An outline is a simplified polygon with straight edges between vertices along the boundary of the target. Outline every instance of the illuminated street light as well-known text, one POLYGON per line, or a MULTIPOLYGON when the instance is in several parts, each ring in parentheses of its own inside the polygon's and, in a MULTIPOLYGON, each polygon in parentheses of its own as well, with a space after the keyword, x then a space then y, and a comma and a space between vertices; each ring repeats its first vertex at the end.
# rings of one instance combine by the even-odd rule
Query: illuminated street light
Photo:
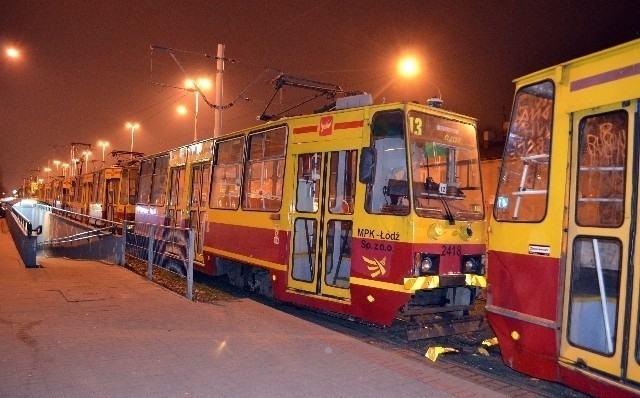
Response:
POLYGON ((15 59, 20 57, 20 51, 17 49, 13 47, 7 47, 5 51, 5 54, 10 58, 11 58, 15 59))
POLYGON ((134 135, 134 131, 140 127, 139 123, 135 122, 127 122, 125 126, 130 129, 131 129, 131 146, 130 150, 131 154, 131 159, 133 159, 133 151, 134 135))
POLYGON ((185 115, 187 113, 187 109, 186 106, 182 105, 179 105, 176 110, 178 114, 183 115, 185 115))
POLYGON ((406 56, 401 59, 398 63, 398 71, 401 76, 409 78, 415 77, 420 71, 420 67, 417 59, 411 56, 406 56))
POLYGON ((98 146, 102 147, 102 160, 104 166, 105 158, 105 148, 109 146, 109 142, 105 141, 98 141, 98 146))
POLYGON ((195 81, 193 79, 189 79, 185 80, 185 88, 190 91, 194 91, 195 95, 194 124, 194 137, 193 142, 197 141, 197 123, 199 104, 199 97, 200 91, 207 90, 211 88, 212 84, 210 80, 205 78, 200 78, 195 81))
POLYGON ((53 162, 56 168, 56 172, 57 171, 59 170, 59 166, 61 163, 61 161, 57 160, 53 160, 53 162))
POLYGON ((63 173, 63 177, 66 177, 67 175, 67 170, 69 167, 70 166, 69 163, 63 163, 61 164, 63 173))

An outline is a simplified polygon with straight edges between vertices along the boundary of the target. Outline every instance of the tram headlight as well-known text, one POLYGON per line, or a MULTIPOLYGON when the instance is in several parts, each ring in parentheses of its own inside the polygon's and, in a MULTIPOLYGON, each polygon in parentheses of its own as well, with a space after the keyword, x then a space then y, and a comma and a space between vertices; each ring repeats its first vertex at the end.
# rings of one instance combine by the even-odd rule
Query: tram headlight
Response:
POLYGON ((483 255, 472 255, 470 256, 462 256, 461 263, 461 272, 464 273, 482 275, 485 273, 485 269, 484 264, 485 263, 483 255))
POLYGON ((414 276, 433 275, 438 274, 439 264, 439 256, 431 254, 417 252, 414 256, 414 276))

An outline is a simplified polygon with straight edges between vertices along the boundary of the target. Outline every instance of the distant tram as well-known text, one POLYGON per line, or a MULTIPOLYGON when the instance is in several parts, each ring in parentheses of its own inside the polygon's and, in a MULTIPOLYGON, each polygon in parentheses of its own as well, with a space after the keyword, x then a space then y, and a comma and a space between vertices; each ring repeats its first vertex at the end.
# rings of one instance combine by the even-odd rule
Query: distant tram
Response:
POLYGON ((638 206, 640 155, 640 39, 537 72, 516 80, 516 92, 490 226, 487 317, 498 338, 505 364, 533 377, 560 382, 591 395, 616 397, 640 395, 640 255, 638 249, 638 206))
POLYGON ((414 314, 428 308, 460 310, 469 306, 485 282, 486 235, 475 119, 418 103, 373 104, 368 94, 337 99, 334 111, 288 118, 213 139, 207 139, 150 156, 141 160, 136 221, 191 228, 196 232, 195 260, 197 269, 213 275, 228 275, 230 280, 286 302, 354 317, 373 324, 390 325, 397 313, 414 314))
POLYGON ((38 199, 54 207, 77 213, 71 217, 80 218, 88 216, 94 219, 104 219, 117 222, 130 221, 134 219, 138 182, 139 160, 144 154, 136 152, 112 151, 113 156, 118 158, 114 165, 76 176, 56 176, 41 184, 39 188, 38 199))

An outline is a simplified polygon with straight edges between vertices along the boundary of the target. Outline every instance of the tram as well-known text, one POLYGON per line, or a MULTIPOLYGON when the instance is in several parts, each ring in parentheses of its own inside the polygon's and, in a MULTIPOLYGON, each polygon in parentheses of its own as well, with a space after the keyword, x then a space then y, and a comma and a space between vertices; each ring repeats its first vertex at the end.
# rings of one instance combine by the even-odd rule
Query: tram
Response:
POLYGON ((192 228, 195 232, 195 267, 211 275, 228 275, 231 281, 246 286, 286 302, 352 317, 375 324, 390 325, 398 313, 413 314, 432 307, 460 310, 472 304, 478 289, 485 286, 486 235, 475 119, 416 102, 374 105, 368 93, 337 99, 334 110, 308 115, 289 117, 213 139, 206 139, 141 159, 136 222, 192 228))
POLYGON ((144 154, 135 152, 113 151, 113 156, 118 158, 114 165, 66 179, 66 183, 69 187, 69 199, 64 208, 80 215, 85 215, 97 219, 104 219, 117 222, 130 221, 134 219, 138 182, 139 160, 144 154))
POLYGON ((515 80, 516 92, 491 221, 488 248, 487 318, 498 338, 504 363, 517 370, 537 378, 560 382, 593 396, 640 396, 640 340, 638 323, 640 310, 640 256, 637 250, 639 170, 640 39, 539 71, 515 80))

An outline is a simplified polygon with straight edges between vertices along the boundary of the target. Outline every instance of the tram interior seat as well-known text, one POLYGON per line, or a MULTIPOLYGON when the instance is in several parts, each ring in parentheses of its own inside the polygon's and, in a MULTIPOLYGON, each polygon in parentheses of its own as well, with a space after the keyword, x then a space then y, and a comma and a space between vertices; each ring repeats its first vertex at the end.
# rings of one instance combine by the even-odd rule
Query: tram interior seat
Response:
POLYGON ((409 183, 405 180, 389 179, 386 186, 382 189, 385 196, 388 196, 390 200, 390 204, 395 205, 399 205, 403 204, 402 199, 408 198, 409 192, 409 183))

